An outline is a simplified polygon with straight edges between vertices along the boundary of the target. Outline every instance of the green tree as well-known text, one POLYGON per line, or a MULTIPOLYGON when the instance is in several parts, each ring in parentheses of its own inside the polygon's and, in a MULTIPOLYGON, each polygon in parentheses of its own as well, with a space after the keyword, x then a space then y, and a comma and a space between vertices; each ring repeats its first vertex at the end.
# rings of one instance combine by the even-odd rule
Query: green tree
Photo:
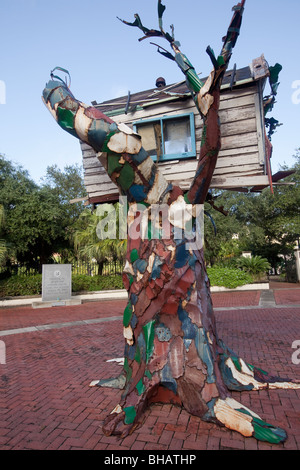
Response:
POLYGON ((215 264, 229 264, 232 259, 240 255, 242 251, 240 240, 241 236, 246 235, 247 227, 241 224, 236 215, 232 210, 232 193, 229 191, 212 191, 212 197, 216 208, 222 211, 214 210, 209 203, 205 204, 206 215, 204 218, 204 230, 205 252, 206 261, 211 267, 215 264))
POLYGON ((68 165, 64 167, 63 172, 57 165, 47 166, 46 176, 42 180, 42 187, 46 189, 57 197, 59 204, 64 208, 65 216, 67 220, 67 224, 70 228, 78 218, 84 208, 84 201, 87 199, 87 195, 83 179, 82 168, 77 165, 68 165))
POLYGON ((72 238, 74 224, 82 210, 82 202, 75 204, 70 204, 70 199, 83 195, 83 184, 80 174, 80 170, 76 167, 67 167, 63 173, 56 167, 49 167, 45 178, 41 187, 32 181, 27 171, 20 166, 12 163, 1 155, 0 162, 0 202, 3 206, 6 213, 5 238, 13 248, 14 259, 28 267, 39 267, 50 260, 53 253, 57 252, 63 253, 65 258, 72 256, 73 243, 72 238))
POLYGON ((74 246, 74 235, 76 228, 76 224, 78 219, 85 208, 84 203, 87 199, 87 195, 83 179, 82 168, 77 165, 66 165, 63 170, 59 169, 57 165, 47 166, 46 176, 42 179, 42 188, 52 195, 56 198, 57 204, 60 209, 60 223, 64 228, 65 232, 64 241, 57 248, 61 262, 72 262, 75 257, 74 246))
MULTIPOLYGON (((300 219, 299 215, 300 199, 300 187, 299 183, 300 169, 300 155, 298 150, 296 157, 297 160, 291 169, 295 172, 283 181, 289 184, 274 186, 274 191, 273 195, 269 189, 263 190, 261 194, 251 195, 242 195, 234 211, 238 220, 246 225, 249 229, 248 237, 242 241, 245 249, 250 249, 253 253, 267 258, 275 269, 280 260, 279 255, 287 256, 288 257, 292 255, 300 233, 300 219)), ((289 169, 284 166, 283 169, 289 169)))
POLYGON ((282 170, 291 170, 295 172, 285 179, 284 184, 274 185, 273 194, 268 187, 260 193, 242 193, 230 191, 222 191, 214 204, 224 206, 224 210, 228 212, 228 217, 224 216, 215 211, 211 211, 217 227, 217 233, 214 237, 212 226, 206 222, 206 235, 208 255, 208 261, 213 260, 219 262, 239 254, 243 251, 251 251, 254 256, 260 256, 267 259, 274 269, 283 261, 279 255, 289 258, 292 254, 300 233, 300 219, 299 215, 300 199, 300 187, 299 183, 300 171, 300 148, 295 155, 296 163, 290 168, 283 166, 282 170), (239 235, 237 240, 232 239, 233 234, 239 235))
MULTIPOLYGON (((6 259, 7 252, 7 248, 6 243, 4 239, 0 238, 0 266, 3 265, 6 259)), ((0 236, 2 236, 2 233, 4 229, 4 209, 2 205, 0 203, 0 236)))
MULTIPOLYGON (((101 275, 103 270, 104 263, 108 260, 119 261, 123 262, 125 257, 127 244, 126 240, 112 239, 109 238, 105 239, 100 239, 97 234, 97 226, 100 220, 106 216, 104 215, 99 217, 96 212, 90 209, 86 209, 81 215, 77 223, 77 229, 74 234, 74 244, 78 254, 82 258, 89 261, 94 258, 97 262, 98 266, 98 274, 101 275)), ((114 205, 116 211, 116 215, 118 214, 119 202, 114 205)), ((116 220, 117 230, 118 234, 118 216, 116 220)))

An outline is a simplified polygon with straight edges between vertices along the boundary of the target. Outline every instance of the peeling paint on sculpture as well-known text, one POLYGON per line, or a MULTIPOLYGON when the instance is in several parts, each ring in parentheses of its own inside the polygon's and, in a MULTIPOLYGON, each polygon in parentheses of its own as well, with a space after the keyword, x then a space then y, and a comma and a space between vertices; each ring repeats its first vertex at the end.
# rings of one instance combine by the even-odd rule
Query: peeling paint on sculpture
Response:
POLYGON ((142 146, 140 138, 127 127, 117 125, 99 111, 76 100, 65 83, 53 80, 48 83, 43 94, 45 104, 60 126, 72 135, 92 146, 98 154, 109 176, 117 185, 121 194, 127 197, 129 203, 128 222, 129 227, 126 260, 123 275, 124 286, 128 292, 128 302, 123 314, 124 356, 123 373, 117 378, 91 383, 95 385, 123 388, 121 401, 105 420, 103 429, 107 435, 114 434, 125 436, 135 429, 146 406, 153 401, 162 399, 184 406, 186 410, 204 420, 221 424, 244 435, 275 443, 282 442, 286 437, 285 432, 264 422, 257 415, 230 398, 230 390, 256 390, 275 387, 299 388, 300 384, 270 376, 259 369, 247 364, 226 347, 218 337, 204 259, 203 247, 190 248, 191 241, 184 229, 181 237, 177 237, 178 230, 183 229, 195 218, 195 205, 204 203, 220 147, 220 132, 218 114, 220 87, 229 58, 237 37, 244 1, 237 8, 223 47, 221 56, 215 60, 215 68, 205 84, 197 85, 197 78, 187 62, 178 60, 178 46, 174 45, 178 63, 197 92, 195 98, 204 121, 204 131, 198 166, 191 188, 185 194, 179 187, 168 184, 158 167, 142 146), (159 232, 164 227, 150 218, 150 205, 168 205, 168 216, 162 218, 168 236, 152 237, 147 235, 154 229, 159 232), (183 208, 185 215, 182 219, 183 208))

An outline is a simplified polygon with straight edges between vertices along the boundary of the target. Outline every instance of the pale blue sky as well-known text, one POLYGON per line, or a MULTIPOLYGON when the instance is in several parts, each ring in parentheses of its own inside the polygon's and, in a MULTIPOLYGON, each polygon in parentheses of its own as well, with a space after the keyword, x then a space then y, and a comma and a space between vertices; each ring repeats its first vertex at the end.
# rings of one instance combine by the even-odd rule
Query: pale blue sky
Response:
MULTIPOLYGON (((157 54, 155 47, 150 45, 149 40, 138 42, 141 31, 126 26, 116 19, 116 15, 132 22, 135 13, 139 13, 144 24, 149 27, 157 28, 157 0, 35 0, 0 0, 0 16, 1 20, 0 37, 0 84, 6 83, 6 104, 0 104, 0 153, 23 166, 37 182, 45 173, 48 165, 56 164, 61 168, 69 164, 82 163, 79 142, 59 128, 42 102, 41 93, 52 69, 57 65, 68 69, 72 78, 71 89, 76 98, 88 104, 93 100, 102 101, 127 94, 129 89, 132 93, 154 87, 157 76, 164 76, 168 84, 182 80, 183 76, 174 63, 157 54)), ((293 88, 293 84, 300 89, 299 34, 300 0, 247 0, 241 35, 235 48, 230 67, 235 63, 241 69, 263 53, 269 65, 282 64, 277 102, 271 115, 283 123, 272 139, 274 149, 272 161, 273 173, 277 171, 280 163, 293 164, 295 151, 300 145, 299 121, 300 107, 300 92, 293 88)), ((206 76, 212 67, 205 51, 209 44, 218 54, 221 47, 221 38, 226 33, 235 0, 163 0, 167 8, 164 17, 165 30, 172 22, 175 26, 175 36, 181 43, 181 48, 195 66, 196 70, 206 76)))

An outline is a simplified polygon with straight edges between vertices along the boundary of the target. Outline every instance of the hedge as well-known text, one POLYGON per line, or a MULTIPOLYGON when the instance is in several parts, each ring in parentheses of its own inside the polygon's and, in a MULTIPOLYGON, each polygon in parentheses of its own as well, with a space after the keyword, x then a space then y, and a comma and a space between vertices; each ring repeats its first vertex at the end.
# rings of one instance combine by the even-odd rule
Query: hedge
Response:
MULTIPOLYGON (((23 275, 13 276, 7 279, 0 281, 0 297, 12 297, 17 296, 38 295, 42 294, 42 274, 37 274, 35 275, 23 275)), ((98 276, 78 275, 72 275, 72 292, 87 291, 92 291, 116 289, 122 289, 123 285, 121 275, 98 276)))
POLYGON ((217 286, 229 288, 235 288, 246 284, 250 284, 254 281, 251 275, 239 269, 231 268, 212 267, 207 269, 208 276, 210 280, 211 286, 217 286))
MULTIPOLYGON (((42 274, 24 275, 13 276, 7 279, 0 281, 0 297, 8 297, 34 295, 41 295, 42 291, 42 274)), ((74 275, 72 277, 72 292, 111 290, 124 288, 121 275, 94 276, 82 275, 74 275)), ((207 269, 208 275, 212 286, 220 286, 232 288, 253 282, 253 277, 240 269, 213 267, 207 269)))

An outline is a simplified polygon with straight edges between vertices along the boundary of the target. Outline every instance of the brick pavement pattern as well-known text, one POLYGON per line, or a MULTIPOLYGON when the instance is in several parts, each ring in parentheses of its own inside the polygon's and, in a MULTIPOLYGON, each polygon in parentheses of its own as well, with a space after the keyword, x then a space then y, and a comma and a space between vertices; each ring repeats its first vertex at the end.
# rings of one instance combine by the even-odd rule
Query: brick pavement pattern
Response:
POLYGON ((274 290, 274 295, 275 301, 277 305, 300 304, 300 289, 298 289, 294 288, 293 290, 289 289, 282 289, 274 290))
MULTIPOLYGON (((102 431, 102 422, 118 402, 122 391, 88 386, 92 380, 117 376, 120 372, 120 365, 106 360, 123 356, 122 319, 112 319, 108 321, 71 326, 2 336, 6 349, 6 364, 0 364, 0 450, 24 449, 45 450, 71 450, 75 449, 98 450, 220 450, 224 449, 251 450, 287 449, 300 450, 300 390, 280 390, 233 393, 234 398, 260 415, 263 419, 286 429, 289 438, 283 444, 273 445, 246 438, 237 433, 210 423, 206 423, 177 406, 166 404, 152 404, 145 413, 140 427, 123 440, 115 436, 106 437, 102 431)), ((300 338, 300 308, 291 307, 257 308, 259 296, 250 293, 254 308, 242 309, 246 301, 244 296, 232 299, 235 308, 215 312, 219 336, 245 360, 283 377, 289 376, 300 380, 300 366, 292 363, 292 343, 300 338)), ((124 306, 124 301, 89 302, 80 306, 46 309, 16 308, 0 310, 0 330, 4 330, 34 325, 121 316, 124 306)), ((226 309, 230 302, 225 294, 213 295, 215 305, 223 304, 226 309)))

